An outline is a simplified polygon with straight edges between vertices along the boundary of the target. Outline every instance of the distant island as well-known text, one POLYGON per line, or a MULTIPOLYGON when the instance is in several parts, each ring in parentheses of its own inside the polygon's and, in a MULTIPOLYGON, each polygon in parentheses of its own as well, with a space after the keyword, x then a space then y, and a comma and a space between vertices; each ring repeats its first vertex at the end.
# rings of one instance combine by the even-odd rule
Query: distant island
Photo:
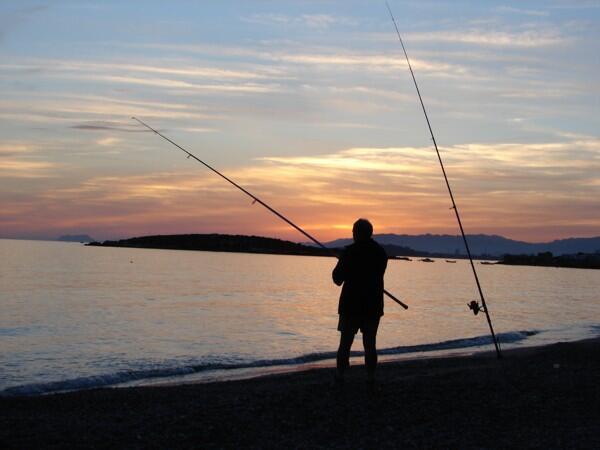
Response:
POLYGON ((581 253, 569 255, 563 255, 555 256, 550 252, 544 252, 536 255, 505 255, 499 264, 514 265, 526 265, 550 267, 582 268, 591 269, 600 269, 600 251, 592 254, 586 253, 581 253))
MULTIPOLYGON (((161 235, 137 237, 119 240, 109 240, 102 242, 91 242, 86 245, 93 246, 141 248, 229 252, 318 256, 334 256, 340 252, 342 248, 330 248, 326 249, 279 239, 255 236, 215 234, 187 234, 183 235, 161 235)), ((391 259, 402 259, 409 256, 428 256, 427 252, 418 252, 406 247, 394 245, 383 245, 386 252, 391 259)))
POLYGON ((61 236, 57 239, 58 241, 69 242, 92 242, 96 241, 93 238, 86 234, 81 234, 83 235, 65 235, 61 236))
POLYGON ((115 241, 108 240, 103 242, 92 242, 86 245, 93 246, 141 248, 206 251, 273 254, 321 256, 331 256, 336 253, 336 249, 324 249, 278 239, 254 236, 216 234, 187 234, 183 235, 161 235, 137 237, 115 241))

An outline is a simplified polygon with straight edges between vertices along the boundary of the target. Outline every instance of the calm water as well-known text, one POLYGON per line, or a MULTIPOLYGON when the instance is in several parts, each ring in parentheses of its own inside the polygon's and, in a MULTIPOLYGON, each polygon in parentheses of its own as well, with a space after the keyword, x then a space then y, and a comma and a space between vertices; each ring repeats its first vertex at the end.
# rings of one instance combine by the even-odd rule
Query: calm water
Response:
MULTIPOLYGON (((282 368, 305 362, 320 362, 330 359, 337 344, 337 301, 340 289, 331 283, 330 274, 335 261, 329 258, 89 247, 70 243, 0 240, 0 391, 7 393, 47 392, 139 381, 144 382, 176 376, 223 377, 245 370, 262 370, 266 367, 282 368)), ((476 265, 496 329, 505 348, 589 337, 600 334, 600 271, 553 268, 476 265)), ((472 316, 465 303, 478 297, 467 261, 450 264, 438 259, 435 263, 390 261, 386 275, 386 288, 411 306, 407 311, 387 300, 377 346, 390 355, 435 351, 490 349, 487 324, 483 316, 472 316)), ((361 350, 358 341, 353 349, 361 350)))

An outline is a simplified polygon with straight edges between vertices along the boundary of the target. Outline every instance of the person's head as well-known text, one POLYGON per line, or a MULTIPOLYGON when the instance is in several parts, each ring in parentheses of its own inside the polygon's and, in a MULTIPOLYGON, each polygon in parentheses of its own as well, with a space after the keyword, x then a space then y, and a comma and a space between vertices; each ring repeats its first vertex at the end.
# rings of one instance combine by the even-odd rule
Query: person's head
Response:
POLYGON ((361 218, 354 223, 353 228, 353 237, 355 242, 362 242, 366 241, 370 239, 373 233, 373 226, 367 219, 361 218))

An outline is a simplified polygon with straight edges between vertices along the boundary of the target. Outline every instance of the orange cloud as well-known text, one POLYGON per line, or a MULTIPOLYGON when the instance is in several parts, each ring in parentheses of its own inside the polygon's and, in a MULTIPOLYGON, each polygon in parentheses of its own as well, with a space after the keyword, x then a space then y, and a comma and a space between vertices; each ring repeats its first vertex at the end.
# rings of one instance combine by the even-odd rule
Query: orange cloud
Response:
POLYGON ((57 165, 49 162, 12 159, 4 159, 0 159, 0 176, 11 178, 43 178, 55 176, 51 173, 50 169, 57 167, 57 165))
MULTIPOLYGON (((334 153, 308 157, 263 157, 253 165, 223 170, 227 175, 320 239, 328 240, 347 235, 356 217, 368 217, 374 222, 377 232, 415 233, 432 232, 457 233, 454 215, 435 155, 431 148, 353 148, 334 153)), ((469 144, 443 148, 442 152, 467 231, 506 234, 516 238, 539 240, 577 234, 597 234, 600 229, 600 186, 597 175, 600 171, 600 139, 579 138, 553 143, 515 144, 469 144)), ((303 241, 302 236, 224 181, 201 167, 191 167, 182 172, 176 171, 123 176, 96 176, 82 180, 78 185, 49 189, 37 194, 29 209, 15 210, 12 225, 2 224, 0 231, 5 235, 18 229, 50 228, 85 231, 100 236, 127 236, 152 233, 214 232, 268 235, 303 241)), ((3 168, 18 173, 35 173, 50 166, 23 163, 3 168)))

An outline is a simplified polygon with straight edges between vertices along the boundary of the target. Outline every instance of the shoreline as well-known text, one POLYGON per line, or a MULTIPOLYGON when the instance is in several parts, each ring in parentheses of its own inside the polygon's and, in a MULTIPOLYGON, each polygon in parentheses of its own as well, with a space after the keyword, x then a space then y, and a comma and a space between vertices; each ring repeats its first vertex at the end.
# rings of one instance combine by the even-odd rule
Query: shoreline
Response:
MULTIPOLYGON (((122 389, 150 387, 170 387, 232 382, 248 380, 254 380, 273 376, 297 374, 317 370, 334 370, 336 363, 335 358, 320 361, 283 365, 249 367, 238 369, 222 369, 163 378, 135 380, 97 388, 36 394, 26 396, 61 394, 103 388, 112 389, 122 389)), ((379 355, 379 364, 391 364, 428 359, 437 359, 474 356, 491 352, 487 350, 463 348, 446 351, 428 351, 390 355, 379 355)), ((363 365, 363 355, 360 356, 351 356, 350 361, 353 367, 363 365)))
MULTIPOLYGON (((128 371, 128 370, 51 381, 9 386, 0 391, 0 397, 34 396, 73 392, 104 388, 119 388, 175 385, 240 380, 267 376, 275 374, 295 373, 320 368, 335 368, 335 350, 290 356, 286 358, 264 359, 235 363, 186 365, 128 371)), ((469 356, 487 351, 492 342, 490 335, 460 338, 431 343, 378 348, 379 362, 409 361, 415 359, 437 358, 461 356, 469 356)), ((558 342, 558 340, 543 343, 530 343, 529 339, 534 338, 541 333, 534 331, 522 331, 502 332, 498 335, 505 348, 540 346, 549 343, 558 342)), ((363 363, 363 350, 357 349, 351 352, 351 363, 356 366, 363 363)), ((578 339, 587 338, 583 336, 578 339)))
POLYGON ((332 368, 321 368, 236 381, 121 388, 107 388, 31 397, 0 398, 0 441, 4 448, 72 447, 171 448, 272 448, 278 447, 329 448, 525 448, 600 448, 600 337, 581 341, 505 350, 503 360, 497 360, 493 352, 462 356, 415 359, 382 363, 378 370, 378 386, 374 392, 366 387, 363 365, 353 366, 342 389, 332 387, 332 368))

